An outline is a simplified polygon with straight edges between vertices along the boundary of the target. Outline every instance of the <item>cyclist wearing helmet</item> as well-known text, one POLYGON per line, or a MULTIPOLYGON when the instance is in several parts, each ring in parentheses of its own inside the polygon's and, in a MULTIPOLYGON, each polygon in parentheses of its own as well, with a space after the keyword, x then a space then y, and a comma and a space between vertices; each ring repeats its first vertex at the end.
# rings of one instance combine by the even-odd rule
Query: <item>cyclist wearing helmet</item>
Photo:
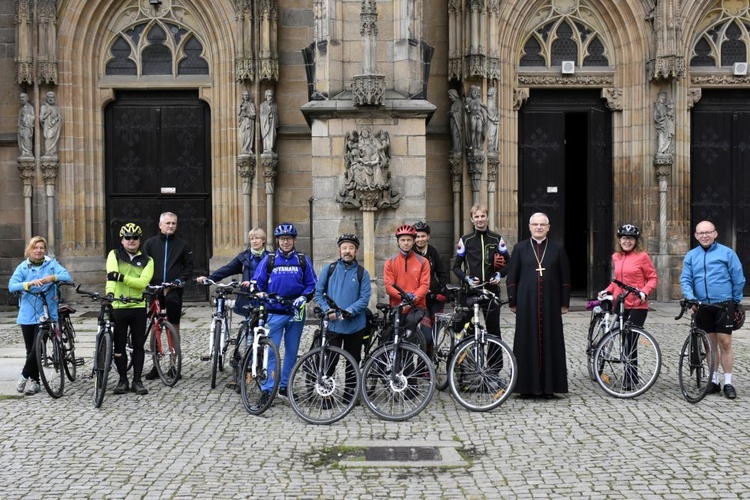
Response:
MULTIPOLYGON (((192 276, 194 266, 193 253, 188 244, 185 240, 175 235, 177 228, 177 215, 171 212, 165 212, 160 215, 159 224, 160 234, 148 239, 143 245, 142 250, 144 254, 150 256, 154 261, 154 274, 151 281, 151 285, 160 285, 165 282, 186 283, 192 276)), ((182 313, 182 306, 183 288, 180 286, 166 289, 159 299, 167 312, 167 318, 173 325, 179 336, 180 330, 180 320, 182 313)), ((155 366, 146 376, 146 380, 156 380, 159 376, 155 366)))
POLYGON ((120 228, 121 245, 109 252, 106 263, 107 279, 105 293, 118 297, 136 298, 142 300, 126 303, 114 302, 114 360, 119 376, 119 381, 113 394, 124 394, 130 389, 138 395, 144 395, 148 393, 141 380, 145 356, 144 347, 146 339, 146 302, 142 299, 143 292, 151 280, 154 272, 154 261, 139 250, 142 233, 141 227, 133 223, 128 223, 120 228), (133 351, 133 380, 132 387, 129 386, 127 375, 127 360, 126 345, 128 328, 130 328, 133 351))
MULTIPOLYGON (((316 276, 311 263, 307 257, 296 252, 295 244, 298 232, 293 224, 281 223, 274 230, 277 246, 275 253, 266 255, 257 268, 253 278, 261 292, 274 293, 289 301, 293 301, 293 304, 273 302, 267 304, 268 317, 267 324, 272 341, 279 347, 283 336, 284 344, 284 358, 282 362, 279 395, 286 398, 290 372, 296 360, 306 315, 306 302, 312 298, 316 282, 316 276), (269 259, 273 259, 273 265, 269 265, 269 259), (301 259, 305 259, 305 264, 301 263, 301 259)), ((268 391, 273 383, 273 379, 263 384, 261 398, 269 397, 268 391)), ((276 359, 269 359, 268 372, 276 371, 276 359)))
POLYGON ((697 224, 694 235, 699 245, 688 252, 684 259, 681 277, 681 286, 684 297, 691 300, 697 300, 703 303, 723 305, 727 308, 700 308, 696 314, 696 325, 708 333, 713 348, 714 368, 713 379, 708 388, 708 394, 720 393, 719 364, 724 371, 724 395, 729 399, 736 399, 736 391, 732 383, 733 358, 732 335, 734 312, 734 304, 742 302, 745 279, 741 263, 734 250, 717 242, 718 233, 714 224, 709 221, 703 221, 697 224))
POLYGON ((406 292, 413 295, 415 306, 426 309, 426 297, 429 291, 431 270, 429 261, 413 251, 417 232, 413 225, 402 225, 397 228, 395 234, 398 243, 399 251, 396 255, 385 262, 384 269, 384 285, 392 307, 401 303, 401 294, 391 285, 396 284, 406 292))
POLYGON ((436 248, 429 245, 430 237, 430 226, 425 222, 419 221, 414 224, 417 235, 415 241, 415 252, 427 258, 430 263, 431 269, 430 289, 426 301, 428 314, 433 317, 435 313, 442 311, 445 300, 443 293, 445 285, 449 283, 449 272, 447 266, 445 266, 436 248))
MULTIPOLYGON (((648 295, 657 287, 658 277, 651 259, 646 251, 640 249, 639 244, 640 230, 632 224, 625 224, 618 229, 617 234, 618 239, 615 252, 612 256, 612 263, 614 278, 626 284, 640 289, 642 293, 638 296, 631 294, 627 296, 625 303, 625 310, 626 318, 636 325, 643 327, 648 311, 648 295)), ((625 291, 613 282, 606 289, 599 292, 600 296, 610 294, 616 297, 625 291)))
POLYGON ((336 262, 323 266, 315 288, 315 298, 322 311, 327 312, 330 307, 323 294, 329 296, 337 305, 348 313, 348 317, 333 314, 329 314, 329 323, 328 328, 330 345, 342 347, 352 355, 357 363, 360 361, 364 334, 367 324, 366 311, 371 295, 370 273, 364 268, 360 271, 360 267, 356 259, 360 242, 356 235, 347 233, 341 235, 338 239, 338 243, 340 258, 336 262))
MULTIPOLYGON (((464 285, 465 290, 469 295, 472 291, 471 287, 484 283, 486 288, 495 293, 499 293, 500 278, 510 256, 502 236, 488 229, 488 209, 483 205, 476 204, 471 209, 471 220, 474 226, 472 231, 462 236, 458 243, 456 256, 453 268, 453 272, 464 285)), ((484 312, 487 330, 491 334, 500 337, 500 307, 492 301, 484 312)))

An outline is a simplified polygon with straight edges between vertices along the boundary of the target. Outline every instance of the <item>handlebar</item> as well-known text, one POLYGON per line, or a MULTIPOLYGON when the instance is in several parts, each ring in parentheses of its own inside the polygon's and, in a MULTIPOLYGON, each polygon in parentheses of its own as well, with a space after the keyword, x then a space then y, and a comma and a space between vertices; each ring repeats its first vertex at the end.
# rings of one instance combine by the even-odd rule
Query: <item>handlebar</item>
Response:
POLYGON ((328 294, 324 293, 323 296, 328 304, 330 309, 324 312, 322 310, 319 306, 314 308, 314 312, 318 317, 322 317, 332 312, 341 313, 344 319, 348 319, 353 315, 348 311, 347 311, 336 304, 336 303, 328 294))
POLYGON ((400 288, 396 283, 392 283, 391 286, 398 291, 401 297, 402 305, 413 305, 416 298, 415 294, 409 293, 400 288))
POLYGON ((612 282, 627 292, 625 295, 629 294, 630 293, 639 294, 643 291, 637 288, 624 283, 616 279, 613 279, 612 282))
POLYGON ((108 295, 103 295, 98 292, 94 292, 82 290, 80 284, 76 286, 75 291, 79 294, 86 296, 93 300, 100 301, 103 303, 121 302, 123 303, 140 302, 144 299, 141 298, 134 298, 121 296, 117 297, 107 294, 108 295))
POLYGON ((700 308, 707 307, 715 307, 723 309, 725 312, 729 306, 727 304, 719 303, 704 303, 700 301, 693 299, 689 299, 685 298, 679 301, 681 309, 679 315, 674 319, 677 320, 681 319, 687 310, 688 309, 694 307, 700 308))

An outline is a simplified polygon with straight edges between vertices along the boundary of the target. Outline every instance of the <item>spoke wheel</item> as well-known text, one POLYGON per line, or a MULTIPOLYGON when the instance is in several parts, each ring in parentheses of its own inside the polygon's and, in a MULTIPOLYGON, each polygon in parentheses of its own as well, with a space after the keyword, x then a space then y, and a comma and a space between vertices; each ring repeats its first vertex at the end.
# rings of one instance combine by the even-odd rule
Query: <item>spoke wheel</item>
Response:
POLYGON ((425 353, 416 346, 409 343, 401 343, 396 350, 395 344, 387 344, 377 349, 364 365, 362 373, 363 387, 361 395, 368 408, 381 419, 392 421, 406 420, 420 413, 429 403, 434 393, 436 384, 434 367, 425 353))
POLYGON ((243 404, 248 413, 255 415, 260 415, 270 407, 278 391, 281 375, 280 367, 281 362, 277 346, 269 339, 265 337, 259 340, 257 349, 248 349, 241 363, 240 370, 240 387, 243 404))
POLYGON ((591 322, 588 333, 587 358, 587 366, 590 379, 593 381, 597 381, 597 372, 600 372, 601 367, 597 368, 594 362, 594 360, 596 349, 604 334, 606 326, 604 323, 603 315, 599 313, 591 322))
POLYGON ((713 350, 709 337, 703 330, 696 328, 686 339, 680 352, 678 369, 680 389, 684 398, 691 403, 696 403, 702 400, 705 396, 714 371, 713 350))
POLYGON ((174 386, 179 379, 181 372, 181 365, 182 361, 181 356, 180 339, 173 325, 167 321, 163 321, 158 324, 154 324, 150 336, 150 347, 152 354, 152 360, 154 365, 163 384, 170 387, 174 386))
POLYGON ((222 345, 221 347, 222 333, 221 331, 222 325, 221 321, 215 321, 214 323, 211 359, 211 364, 212 368, 211 373, 211 387, 212 389, 216 387, 216 379, 219 365, 223 363, 221 359, 222 355, 222 345))
POLYGON ((47 328, 40 329, 36 339, 36 357, 39 370, 40 379, 44 387, 51 397, 58 398, 63 395, 65 378, 64 365, 64 361, 60 343, 55 330, 47 328))
POLYGON ((471 338, 458 345, 448 365, 448 375, 451 391, 455 399, 463 406, 472 411, 487 411, 498 407, 510 397, 516 384, 518 374, 516 360, 512 351, 505 342, 494 336, 485 335, 485 343, 478 342, 475 338, 471 338))
POLYGON ((597 381, 602 389, 609 395, 619 398, 632 398, 643 394, 653 386, 659 375, 662 363, 661 351, 653 335, 638 327, 629 326, 622 331, 618 329, 613 330, 600 341, 594 357, 594 364, 598 369, 596 373, 597 381))
POLYGON ((60 323, 62 338, 61 336, 64 361, 64 369, 68 379, 72 382, 75 381, 77 374, 75 350, 75 331, 69 316, 63 316, 60 323))
POLYGON ((93 373, 94 387, 93 401, 96 408, 101 407, 107 387, 107 382, 112 360, 112 347, 111 335, 109 331, 104 331, 97 336, 93 373))
POLYGON ((360 379, 359 370, 352 355, 339 347, 328 346, 324 350, 320 347, 307 351, 296 363, 291 372, 288 394, 292 408, 306 422, 314 424, 330 424, 341 419, 349 413, 355 405, 359 389, 360 379))
POLYGON ((450 358, 455 346, 455 339, 448 325, 442 325, 438 331, 432 357, 436 374, 436 388, 441 391, 445 390, 449 386, 448 365, 450 358))

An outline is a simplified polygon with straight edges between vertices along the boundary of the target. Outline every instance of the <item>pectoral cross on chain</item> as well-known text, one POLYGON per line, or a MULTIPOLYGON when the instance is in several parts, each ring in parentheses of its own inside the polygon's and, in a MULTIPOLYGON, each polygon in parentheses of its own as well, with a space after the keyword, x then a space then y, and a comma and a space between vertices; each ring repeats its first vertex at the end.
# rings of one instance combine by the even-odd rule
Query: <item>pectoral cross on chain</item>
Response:
POLYGON ((539 273, 540 277, 543 276, 543 271, 547 269, 542 267, 541 268, 541 263, 539 263, 539 267, 535 270, 539 273))

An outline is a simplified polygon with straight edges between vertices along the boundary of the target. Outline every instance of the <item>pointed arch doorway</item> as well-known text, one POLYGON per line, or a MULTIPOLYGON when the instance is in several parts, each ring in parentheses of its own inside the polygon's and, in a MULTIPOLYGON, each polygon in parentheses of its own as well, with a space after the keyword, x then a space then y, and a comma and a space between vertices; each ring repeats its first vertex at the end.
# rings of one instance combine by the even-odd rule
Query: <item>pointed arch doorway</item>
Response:
POLYGON ((610 259, 613 248, 612 171, 612 133, 611 116, 600 96, 600 90, 533 90, 519 113, 519 202, 518 213, 519 241, 528 237, 528 219, 535 211, 549 214, 551 225, 549 237, 563 245, 569 257, 573 274, 573 294, 590 296, 610 281, 610 259))

